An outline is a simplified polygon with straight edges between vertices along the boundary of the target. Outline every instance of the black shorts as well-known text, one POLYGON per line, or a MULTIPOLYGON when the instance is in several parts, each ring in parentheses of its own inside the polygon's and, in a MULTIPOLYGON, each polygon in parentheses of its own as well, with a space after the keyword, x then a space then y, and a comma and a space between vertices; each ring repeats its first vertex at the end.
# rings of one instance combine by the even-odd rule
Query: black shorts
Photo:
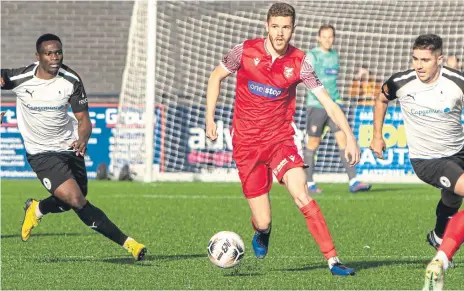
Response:
POLYGON ((328 115, 326 110, 324 108, 312 107, 308 107, 307 112, 307 120, 306 127, 307 135, 313 137, 321 137, 326 123, 329 127, 331 132, 334 133, 340 130, 336 124, 332 120, 328 115))
POLYGON ((464 147, 458 152, 452 156, 433 159, 416 159, 418 158, 411 159, 412 166, 418 178, 426 183, 438 188, 447 190, 453 192, 456 184, 461 175, 464 174, 464 147))
POLYGON ((53 195, 56 189, 63 183, 69 179, 75 179, 85 197, 87 193, 87 187, 88 181, 84 158, 82 156, 78 156, 73 152, 48 152, 46 153, 42 153, 31 155, 27 153, 27 159, 33 170, 37 175, 38 178, 46 189, 53 195))

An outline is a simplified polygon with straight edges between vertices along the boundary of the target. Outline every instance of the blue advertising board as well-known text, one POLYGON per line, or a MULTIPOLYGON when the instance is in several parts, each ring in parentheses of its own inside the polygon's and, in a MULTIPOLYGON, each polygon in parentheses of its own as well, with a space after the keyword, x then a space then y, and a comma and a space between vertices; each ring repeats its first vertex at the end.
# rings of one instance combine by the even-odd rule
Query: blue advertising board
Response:
POLYGON ((373 175, 400 176, 413 175, 414 171, 409 160, 409 154, 406 137, 403 118, 400 107, 394 106, 388 107, 385 118, 383 129, 383 134, 386 145, 386 149, 383 160, 375 157, 369 147, 373 137, 373 106, 360 106, 355 109, 354 120, 354 126, 353 130, 356 137, 361 148, 361 160, 357 167, 358 174, 373 175))
MULTIPOLYGON (((92 134, 89 140, 87 154, 85 158, 89 178, 95 178, 97 168, 100 163, 110 164, 111 160, 114 141, 114 130, 118 117, 118 109, 117 104, 94 104, 89 106, 89 114, 92 125, 92 134)), ((1 136, 0 150, 1 150, 0 160, 1 178, 35 178, 36 176, 30 167, 26 159, 26 152, 17 125, 16 107, 14 103, 1 103, 1 110, 6 112, 0 132, 1 136)), ((155 106, 155 127, 154 142, 155 146, 154 155, 154 164, 161 164, 162 169, 162 160, 164 143, 161 137, 164 133, 163 106, 155 106)), ((142 122, 142 116, 131 116, 129 121, 135 124, 142 122)))

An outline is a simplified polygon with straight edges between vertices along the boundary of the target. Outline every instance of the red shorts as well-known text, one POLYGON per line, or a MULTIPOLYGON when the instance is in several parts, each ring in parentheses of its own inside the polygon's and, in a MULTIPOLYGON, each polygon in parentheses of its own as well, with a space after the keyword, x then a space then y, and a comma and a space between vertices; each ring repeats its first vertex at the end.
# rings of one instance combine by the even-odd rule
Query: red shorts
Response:
POLYGON ((272 173, 276 176, 277 180, 281 183, 284 175, 289 169, 300 167, 304 167, 304 162, 293 139, 275 144, 261 146, 239 145, 234 145, 233 150, 233 157, 238 169, 239 175, 242 185, 244 195, 248 199, 260 196, 269 192, 273 183, 272 173))

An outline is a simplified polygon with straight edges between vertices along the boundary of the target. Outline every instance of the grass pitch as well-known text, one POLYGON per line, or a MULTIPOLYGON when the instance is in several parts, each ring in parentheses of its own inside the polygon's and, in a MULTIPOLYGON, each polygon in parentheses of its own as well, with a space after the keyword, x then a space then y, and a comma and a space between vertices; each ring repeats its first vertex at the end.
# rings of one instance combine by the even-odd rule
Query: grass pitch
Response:
MULTIPOLYGON (((320 184, 325 193, 315 197, 326 218, 341 259, 349 266, 357 269, 357 276, 344 278, 331 276, 326 263, 307 229, 303 218, 283 186, 275 184, 271 193, 273 216, 273 229, 268 256, 263 260, 254 259, 251 243, 250 211, 238 183, 157 183, 149 184, 90 181, 88 200, 104 211, 119 228, 148 247, 146 261, 134 263, 130 255, 122 248, 85 226, 72 211, 61 214, 52 214, 45 217, 27 242, 20 241, 20 228, 24 213, 22 208, 27 198, 44 199, 48 194, 37 180, 1 180, 1 289, 127 289, 145 290, 162 289, 265 289, 372 290, 401 289, 418 290, 422 288, 425 267, 435 252, 425 241, 426 233, 435 226, 435 207, 439 198, 439 191, 426 185, 388 185, 376 184, 370 192, 352 195, 345 184, 320 184), (206 251, 207 244, 211 235, 223 230, 238 232, 245 242, 245 257, 238 267, 227 270, 219 269, 209 262, 206 251)), ((445 278, 445 289, 450 290, 464 289, 464 261, 462 252, 455 256, 457 267, 448 271, 445 278)))

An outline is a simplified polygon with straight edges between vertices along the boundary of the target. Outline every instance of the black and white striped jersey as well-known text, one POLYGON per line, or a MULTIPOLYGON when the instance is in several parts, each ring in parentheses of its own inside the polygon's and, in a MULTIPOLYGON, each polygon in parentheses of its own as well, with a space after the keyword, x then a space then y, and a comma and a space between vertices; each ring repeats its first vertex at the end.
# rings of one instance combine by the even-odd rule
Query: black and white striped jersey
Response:
POLYGON ((418 78, 415 70, 409 70, 392 75, 383 85, 382 91, 389 100, 398 99, 402 111, 409 148, 409 158, 417 158, 428 159, 445 157, 453 155, 462 149, 464 145, 464 135, 461 117, 464 99, 464 74, 456 70, 441 66, 439 79, 431 84, 425 84, 418 78))
POLYGON ((88 110, 87 98, 82 81, 78 74, 63 64, 55 78, 48 80, 41 79, 36 76, 36 71, 38 67, 38 62, 28 66, 15 69, 1 69, 1 76, 4 81, 4 85, 1 89, 12 90, 17 95, 16 110, 17 114, 18 128, 24 140, 26 151, 30 154, 53 151, 65 151, 69 149, 69 145, 78 138, 77 125, 77 120, 68 114, 69 105, 75 113, 88 110))

